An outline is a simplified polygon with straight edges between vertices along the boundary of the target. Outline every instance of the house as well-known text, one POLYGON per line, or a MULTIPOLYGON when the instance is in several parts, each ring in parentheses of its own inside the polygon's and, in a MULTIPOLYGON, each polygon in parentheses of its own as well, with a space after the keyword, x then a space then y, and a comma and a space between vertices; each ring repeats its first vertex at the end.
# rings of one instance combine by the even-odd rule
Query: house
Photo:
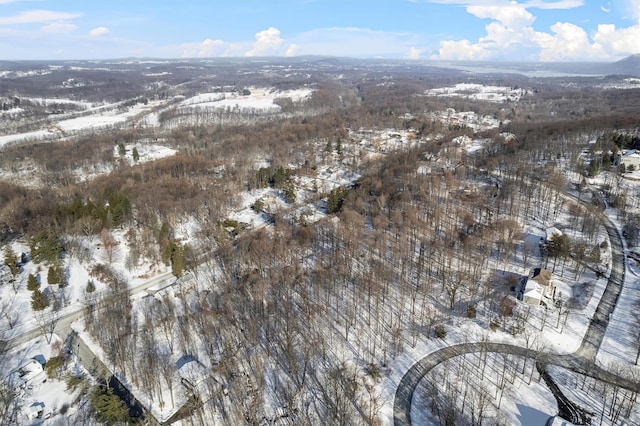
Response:
POLYGON ((29 419, 35 419, 42 418, 44 413, 44 403, 40 402, 35 402, 29 406, 28 409, 27 415, 29 419))
POLYGON ((183 356, 177 361, 176 366, 178 370, 178 374, 183 385, 192 392, 196 392, 198 388, 210 375, 205 366, 198 361, 196 357, 189 355, 183 356))
POLYGON ((187 392, 198 397, 202 402, 210 400, 213 396, 213 392, 224 389, 221 383, 214 376, 211 370, 204 366, 195 356, 189 355, 184 355, 177 361, 176 365, 181 382, 187 392))
POLYGON ((46 377, 43 366, 39 361, 34 358, 32 358, 10 373, 9 378, 9 383, 16 389, 22 389, 36 382, 40 383, 46 381, 46 377))
POLYGON ((529 275, 522 278, 516 291, 517 298, 527 304, 535 306, 543 305, 546 306, 555 299, 556 287, 553 283, 551 271, 541 268, 535 268, 529 275))
POLYGON ((545 242, 548 242, 547 243, 551 241, 555 238, 563 235, 562 231, 555 227, 550 227, 546 229, 545 234, 545 242))
POLYGON ((634 170, 640 170, 640 151, 636 150, 623 150, 619 158, 619 163, 625 166, 625 170, 629 171, 634 170))

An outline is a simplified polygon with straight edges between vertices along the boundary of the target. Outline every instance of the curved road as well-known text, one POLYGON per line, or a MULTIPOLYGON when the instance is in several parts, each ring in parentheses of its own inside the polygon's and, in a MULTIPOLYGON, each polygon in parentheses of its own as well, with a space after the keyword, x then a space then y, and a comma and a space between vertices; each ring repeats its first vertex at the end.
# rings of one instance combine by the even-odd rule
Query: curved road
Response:
POLYGON ((458 344, 441 349, 427 355, 414 364, 404 375, 397 388, 394 401, 394 425, 399 426, 411 425, 411 407, 415 389, 428 372, 439 364, 451 358, 468 353, 487 351, 523 356, 535 359, 539 364, 560 366, 581 374, 636 392, 640 392, 640 384, 602 369, 595 364, 596 355, 604 338, 610 315, 614 310, 623 286, 626 270, 622 239, 618 230, 608 217, 603 213, 603 223, 609 236, 612 253, 612 268, 606 287, 579 348, 574 354, 561 355, 544 352, 539 352, 513 345, 487 342, 458 344))

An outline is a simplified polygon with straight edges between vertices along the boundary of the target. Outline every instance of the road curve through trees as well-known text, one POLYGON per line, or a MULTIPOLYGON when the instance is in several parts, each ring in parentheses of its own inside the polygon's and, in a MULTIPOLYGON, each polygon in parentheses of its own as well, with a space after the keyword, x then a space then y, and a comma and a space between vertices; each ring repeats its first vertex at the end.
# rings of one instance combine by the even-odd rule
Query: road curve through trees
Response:
POLYGON ((611 272, 604 292, 587 329, 581 345, 574 354, 563 355, 540 352, 514 345, 488 342, 466 343, 449 346, 431 353, 416 362, 403 376, 396 391, 394 401, 394 426, 411 426, 411 408, 415 389, 428 373, 439 364, 456 356, 483 351, 516 355, 535 359, 538 365, 554 365, 636 392, 640 392, 640 383, 628 379, 602 369, 595 364, 596 355, 603 340, 611 314, 614 310, 623 286, 625 275, 625 258, 621 236, 618 230, 608 217, 603 212, 602 219, 610 240, 612 255, 611 272))

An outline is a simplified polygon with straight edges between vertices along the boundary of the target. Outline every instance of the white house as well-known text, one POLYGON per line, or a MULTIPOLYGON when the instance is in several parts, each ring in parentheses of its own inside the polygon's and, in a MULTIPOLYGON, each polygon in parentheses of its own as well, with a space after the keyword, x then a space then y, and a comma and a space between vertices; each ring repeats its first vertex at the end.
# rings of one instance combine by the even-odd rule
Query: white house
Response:
POLYGON ((548 227, 546 230, 545 241, 548 242, 552 240, 556 237, 562 236, 564 234, 558 228, 554 227, 548 227))
POLYGON ((32 358, 13 371, 9 376, 9 381, 15 389, 21 389, 33 383, 46 381, 46 376, 42 364, 34 358, 32 358))
POLYGON ((527 304, 535 306, 543 305, 547 305, 546 298, 550 303, 555 297, 556 288, 552 281, 552 273, 548 270, 541 268, 535 268, 529 276, 523 277, 520 283, 520 287, 517 293, 518 298, 527 304))
POLYGON ((28 407, 27 415, 29 419, 34 420, 32 419, 37 419, 43 417, 44 411, 44 403, 40 402, 35 402, 28 407))
POLYGON ((625 165, 625 170, 629 170, 631 168, 636 170, 640 170, 640 151, 636 150, 623 150, 620 156, 620 164, 625 165))

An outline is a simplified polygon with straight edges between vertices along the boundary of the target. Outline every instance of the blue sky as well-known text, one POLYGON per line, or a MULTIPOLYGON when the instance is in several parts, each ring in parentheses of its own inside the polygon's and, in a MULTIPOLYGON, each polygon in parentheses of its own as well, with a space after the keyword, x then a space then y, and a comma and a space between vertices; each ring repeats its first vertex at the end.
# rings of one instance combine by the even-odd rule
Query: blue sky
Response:
POLYGON ((465 0, 110 0, 0 0, 0 59, 102 59, 132 57, 157 57, 161 58, 324 55, 418 59, 473 60, 568 61, 585 60, 609 61, 640 53, 640 0, 465 0))

